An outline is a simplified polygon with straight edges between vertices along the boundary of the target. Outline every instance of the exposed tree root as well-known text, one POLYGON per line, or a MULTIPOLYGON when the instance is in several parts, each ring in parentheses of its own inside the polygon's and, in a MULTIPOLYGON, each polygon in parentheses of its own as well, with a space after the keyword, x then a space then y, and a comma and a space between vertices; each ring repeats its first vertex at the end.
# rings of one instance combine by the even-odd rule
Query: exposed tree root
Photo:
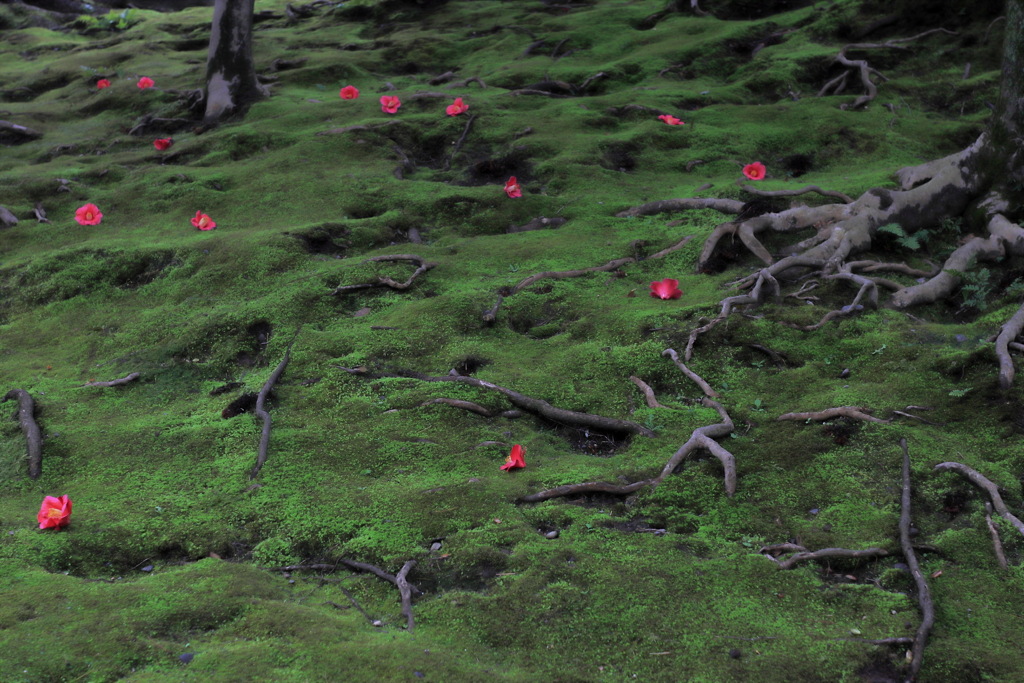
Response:
POLYGON ((888 80, 879 71, 871 67, 866 60, 852 60, 847 56, 847 52, 853 50, 864 50, 888 48, 893 49, 906 49, 902 44, 939 32, 955 35, 957 33, 940 28, 923 32, 912 37, 890 40, 883 43, 860 43, 848 44, 841 49, 835 60, 849 69, 826 83, 818 93, 819 97, 831 94, 840 94, 845 88, 847 79, 851 73, 857 74, 865 90, 852 104, 840 106, 843 109, 857 109, 867 104, 877 96, 877 85, 872 81, 871 76, 876 75, 883 80, 888 80))
POLYGON ((1015 375, 1015 369, 1009 353, 1009 346, 1021 333, 1024 328, 1024 304, 1018 310, 1002 327, 995 341, 995 350, 999 363, 999 384, 1001 389, 1008 390, 1012 385, 1015 375))
POLYGON ((401 599, 401 614, 406 617, 407 624, 407 630, 411 633, 414 628, 414 622, 412 613, 411 596, 411 587, 407 580, 407 576, 409 572, 417 563, 414 559, 405 562, 403 566, 397 574, 395 583, 399 590, 401 599))
POLYGON ((912 681, 916 679, 922 663, 924 649, 931 629, 934 623, 935 615, 928 584, 917 560, 911 540, 911 503, 910 458, 905 438, 899 442, 902 450, 902 479, 901 512, 899 526, 901 547, 908 566, 914 578, 918 593, 917 597, 922 613, 922 621, 916 632, 912 649, 912 657, 907 680, 912 681))
POLYGON ((603 432, 639 434, 653 438, 654 434, 650 429, 630 421, 563 409, 555 407, 545 401, 527 396, 510 389, 466 375, 430 376, 412 372, 396 374, 380 374, 371 372, 365 368, 350 368, 334 366, 351 374, 370 377, 401 377, 430 382, 456 382, 501 393, 514 405, 525 411, 536 414, 558 424, 571 425, 579 427, 592 428, 603 432))
POLYGON ((679 199, 660 200, 647 203, 616 213, 616 217, 637 217, 665 213, 708 208, 717 210, 723 213, 739 214, 745 202, 737 200, 713 198, 681 198, 679 199))
POLYGON ((703 406, 716 408, 724 422, 695 429, 688 440, 673 454, 657 476, 627 484, 617 485, 604 482, 592 482, 564 485, 525 496, 519 501, 530 503, 557 497, 590 493, 608 493, 618 495, 627 495, 647 486, 655 487, 677 468, 683 460, 696 450, 704 449, 719 459, 724 468, 724 483, 727 496, 733 497, 736 487, 735 459, 733 455, 714 440, 726 436, 733 431, 734 424, 722 405, 706 397, 701 400, 703 406))
POLYGON ((994 524, 991 517, 993 509, 991 502, 987 501, 985 503, 986 512, 985 514, 986 524, 993 541, 994 552, 996 556, 999 566, 1004 570, 1008 569, 1008 563, 1003 548, 1000 536, 998 530, 994 524))
POLYGON ((472 412, 487 417, 502 417, 511 419, 521 417, 523 412, 516 410, 494 411, 472 402, 458 399, 446 398, 436 398, 420 404, 420 407, 435 404, 443 404, 448 405, 472 412))
POLYGON ((632 375, 628 378, 632 382, 639 388, 644 395, 646 403, 649 408, 667 408, 658 402, 652 388, 646 383, 638 377, 632 375))
POLYGON ((709 331, 731 314, 734 306, 763 303, 769 296, 777 301, 780 297, 780 285, 773 275, 770 268, 765 268, 757 273, 755 283, 750 294, 738 295, 722 299, 720 312, 718 316, 702 326, 692 331, 689 336, 684 354, 685 361, 691 360, 694 346, 699 336, 709 331))
POLYGON ((811 192, 840 199, 849 204, 855 200, 845 194, 837 191, 825 190, 816 185, 809 185, 797 190, 762 190, 749 185, 743 185, 741 188, 749 193, 759 196, 772 197, 789 197, 802 195, 811 192))
POLYGON ((320 131, 315 134, 317 136, 340 134, 351 132, 373 130, 398 125, 402 125, 397 121, 391 120, 377 124, 357 124, 320 131))
POLYGON ((4 396, 3 401, 12 400, 18 400, 18 408, 15 418, 19 423, 26 439, 28 466, 29 475, 31 479, 36 479, 41 475, 42 445, 43 440, 40 428, 34 417, 35 403, 31 396, 26 390, 18 389, 12 389, 4 396))
POLYGON ((368 258, 365 262, 406 261, 414 263, 418 268, 403 282, 399 282, 387 276, 377 276, 377 282, 338 286, 330 294, 335 295, 351 291, 381 286, 385 286, 395 290, 407 290, 420 275, 435 267, 436 263, 428 262, 418 255, 412 254, 399 254, 395 255, 385 255, 368 258))
MULTIPOLYGON (((784 560, 780 560, 772 555, 765 554, 778 563, 779 569, 788 570, 803 562, 828 558, 847 558, 852 559, 881 557, 890 554, 887 550, 875 547, 862 550, 855 550, 840 548, 827 548, 814 551, 801 550, 796 552, 784 560)), ((769 548, 776 548, 779 546, 769 546, 769 548)))
POLYGON ((267 460, 271 426, 271 417, 265 406, 266 399, 283 372, 289 361, 291 348, 295 340, 293 339, 286 350, 283 358, 259 391, 254 409, 255 415, 261 419, 263 424, 256 463, 250 474, 250 480, 255 479, 267 460))
POLYGON ((445 159, 442 169, 446 171, 450 169, 452 162, 461 149, 469 133, 476 118, 476 114, 469 116, 465 125, 463 132, 453 147, 451 154, 445 159))
POLYGON ((669 348, 662 351, 662 356, 669 357, 682 372, 697 385, 708 398, 716 398, 720 395, 713 390, 709 384, 698 375, 689 369, 679 358, 677 352, 673 349, 669 348))
POLYGON ((841 417, 845 417, 851 419, 884 424, 889 424, 891 420, 885 420, 874 417, 869 414, 871 411, 867 409, 853 406, 842 406, 814 412, 788 413, 779 416, 776 420, 810 421, 825 421, 841 417))
POLYGON ((471 77, 460 81, 455 81, 444 86, 449 89, 466 87, 471 83, 477 83, 481 89, 486 89, 486 84, 480 77, 471 77))
MULTIPOLYGON (((609 272, 628 264, 637 262, 642 259, 636 256, 612 260, 599 266, 567 271, 546 271, 529 276, 510 288, 505 288, 499 295, 494 307, 485 311, 481 317, 484 322, 490 324, 496 320, 496 315, 504 297, 518 292, 543 279, 563 279, 583 276, 596 272, 609 272)), ((687 236, 676 243, 647 257, 645 260, 657 259, 662 258, 686 245, 694 236, 687 236)))
POLYGON ((136 372, 132 372, 124 377, 108 381, 92 382, 88 382, 80 386, 83 387, 110 387, 128 384, 129 383, 139 378, 140 373, 136 372))
POLYGON ((1024 534, 1024 523, 1010 512, 1001 497, 997 485, 974 469, 959 462, 943 462, 932 468, 936 471, 943 471, 952 470, 958 472, 965 477, 973 484, 984 491, 988 496, 997 513, 1012 524, 1020 533, 1024 534))

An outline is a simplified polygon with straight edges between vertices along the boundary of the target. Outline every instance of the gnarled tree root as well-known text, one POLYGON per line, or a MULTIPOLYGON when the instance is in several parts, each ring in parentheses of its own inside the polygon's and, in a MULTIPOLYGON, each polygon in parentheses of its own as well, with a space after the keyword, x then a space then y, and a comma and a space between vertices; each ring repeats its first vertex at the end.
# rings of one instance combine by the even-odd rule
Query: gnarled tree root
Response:
POLYGON ((916 680, 922 661, 924 648, 935 618, 934 607, 931 599, 930 590, 916 557, 911 540, 911 505, 910 460, 906 439, 900 439, 900 445, 902 452, 902 476, 901 513, 899 527, 901 548, 916 585, 918 602, 922 613, 922 621, 916 632, 912 649, 912 656, 907 681, 916 680))
POLYGON ((487 417, 502 417, 512 419, 517 418, 522 416, 522 412, 518 410, 508 410, 502 411, 490 410, 476 403, 459 399, 446 398, 442 397, 433 399, 420 404, 420 407, 435 404, 443 404, 469 411, 487 417))
POLYGON ((18 421, 26 438, 27 454, 29 475, 30 479, 37 479, 41 474, 41 463, 42 437, 40 428, 34 417, 35 403, 32 397, 26 390, 18 389, 12 389, 4 396, 3 400, 18 400, 18 409, 15 417, 18 421))
POLYGON ((1001 328, 995 342, 995 351, 999 364, 999 384, 1001 389, 1008 390, 1012 385, 1015 375, 1015 369, 1009 353, 1009 346, 1021 333, 1024 328, 1024 304, 1018 310, 1001 328))
POLYGON ((639 378, 631 375, 628 379, 632 382, 639 388, 644 395, 646 403, 649 408, 667 408, 658 402, 653 390, 648 384, 639 378))
POLYGON ((842 406, 813 412, 787 413, 779 416, 776 420, 809 421, 825 421, 841 417, 857 420, 884 424, 888 424, 892 420, 884 420, 871 416, 869 409, 853 406, 842 406))
POLYGON ((713 390, 709 384, 698 375, 689 369, 679 358, 677 352, 670 348, 663 351, 662 356, 670 357, 677 367, 702 390, 705 395, 710 398, 716 398, 720 395, 713 390))
POLYGON ((846 203, 852 203, 854 199, 845 194, 837 191, 825 190, 816 185, 808 185, 802 188, 794 190, 762 190, 749 185, 743 185, 742 189, 751 194, 767 197, 788 197, 797 196, 813 192, 822 195, 840 199, 846 203))
POLYGON ((351 374, 376 378, 383 377, 400 377, 429 382, 456 382, 501 393, 515 406, 525 411, 539 415, 556 423, 581 427, 587 427, 606 432, 639 434, 653 438, 654 434, 650 429, 631 421, 557 408, 543 400, 530 397, 510 389, 466 375, 430 376, 412 372, 385 374, 373 373, 364 368, 351 368, 334 366, 351 374))
POLYGON ((108 381, 92 382, 88 382, 82 385, 82 387, 110 387, 124 385, 129 383, 139 378, 141 373, 133 372, 124 377, 108 381))
POLYGON ((693 431, 690 438, 675 452, 656 477, 620 485, 603 482, 587 482, 556 487, 522 497, 519 502, 532 503, 558 497, 591 493, 607 493, 617 495, 628 495, 646 486, 655 487, 677 468, 681 462, 696 450, 704 449, 719 459, 724 468, 724 483, 727 496, 733 497, 736 487, 735 457, 713 439, 725 437, 733 431, 734 424, 723 407, 709 398, 703 398, 702 405, 715 408, 722 418, 723 422, 698 428, 693 431))
POLYGON ((769 550, 777 550, 781 548, 786 551, 795 551, 794 554, 785 559, 781 560, 770 554, 764 553, 770 558, 778 563, 779 569, 788 570, 803 562, 828 558, 847 558, 852 559, 881 557, 890 554, 886 549, 874 547, 863 550, 855 550, 840 548, 827 548, 814 551, 808 551, 800 546, 786 547, 794 544, 782 544, 782 546, 777 545, 762 548, 762 552, 769 550))
POLYGON ((958 472, 969 480, 972 484, 981 489, 986 493, 997 513, 1012 524, 1020 533, 1024 534, 1024 523, 1010 512, 1000 495, 997 485, 974 469, 959 462, 945 462, 937 465, 932 469, 936 471, 945 471, 950 470, 958 472))
POLYGON ((986 511, 985 515, 986 525, 989 531, 993 541, 994 552, 998 563, 1003 570, 1008 569, 1008 563, 1003 550, 1002 542, 997 529, 992 520, 992 516, 993 507, 990 501, 986 501, 985 504, 986 511))
POLYGON ((418 268, 403 282, 399 282, 387 276, 377 276, 377 282, 338 286, 330 294, 335 295, 350 291, 381 286, 385 286, 395 290, 405 290, 409 288, 417 277, 436 266, 436 263, 428 262, 418 255, 412 254, 398 254, 394 255, 385 255, 368 258, 365 262, 375 262, 408 261, 414 263, 418 268))

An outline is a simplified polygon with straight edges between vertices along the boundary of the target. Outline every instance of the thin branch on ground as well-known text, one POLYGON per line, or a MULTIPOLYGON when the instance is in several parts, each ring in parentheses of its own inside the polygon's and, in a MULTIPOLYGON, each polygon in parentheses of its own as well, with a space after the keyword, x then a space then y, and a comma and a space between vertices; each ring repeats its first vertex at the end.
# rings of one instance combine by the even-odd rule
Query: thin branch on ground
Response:
POLYGON ((509 410, 501 411, 488 409, 478 404, 466 400, 447 398, 442 397, 429 400, 419 405, 419 407, 435 404, 443 404, 469 411, 487 417, 502 417, 511 419, 521 417, 523 412, 516 410, 509 410))
POLYGON ((25 436, 28 462, 28 471, 30 479, 36 479, 41 475, 42 445, 43 441, 40 428, 34 416, 35 408, 35 403, 32 397, 26 390, 18 389, 12 389, 4 396, 3 401, 12 400, 18 400, 18 409, 15 417, 18 421, 25 436))
POLYGON ((668 408, 660 403, 657 400, 653 390, 648 384, 641 379, 633 375, 628 378, 632 382, 639 388, 644 395, 646 403, 649 408, 668 408))
POLYGON ((334 366, 351 374, 370 377, 401 377, 429 382, 456 382, 501 393, 515 406, 525 411, 533 413, 559 424, 593 428, 605 432, 638 434, 653 437, 654 433, 649 429, 635 422, 558 408, 541 399, 533 398, 507 388, 466 375, 430 376, 414 372, 379 374, 371 372, 365 368, 351 368, 334 366))
POLYGON ((1004 570, 1008 569, 1008 564, 998 530, 992 520, 992 516, 993 507, 990 501, 985 501, 985 508, 986 509, 985 516, 986 524, 992 538, 994 550, 999 566, 1004 570))
POLYGON ((932 469, 936 471, 944 471, 953 470, 964 476, 973 484, 984 491, 988 496, 997 513, 1012 524, 1020 533, 1024 534, 1024 523, 1009 511, 1000 494, 997 485, 973 468, 958 462, 945 462, 937 465, 932 469))
POLYGON ((355 599, 348 589, 338 583, 338 588, 343 592, 357 610, 372 624, 375 620, 355 599))
POLYGON ((797 196, 812 192, 826 196, 837 198, 847 203, 852 203, 854 199, 843 193, 837 191, 825 190, 816 185, 809 185, 799 189, 793 190, 762 190, 749 185, 741 185, 742 189, 754 195, 766 197, 788 197, 797 196))
POLYGON ((355 290, 383 286, 399 291, 408 289, 419 276, 438 265, 432 262, 428 262, 418 255, 412 254, 398 254, 394 255, 385 255, 368 258, 363 262, 377 262, 408 261, 414 263, 418 268, 403 282, 399 282, 387 276, 377 276, 377 283, 364 283, 339 286, 330 293, 334 295, 355 290))
POLYGON ((912 681, 916 679, 922 663, 924 648, 935 619, 934 607, 931 598, 930 589, 918 562, 911 540, 911 503, 910 458, 905 437, 899 443, 902 450, 902 477, 901 514, 899 524, 900 542, 906 562, 914 578, 918 593, 917 597, 922 613, 922 621, 916 632, 912 649, 912 657, 907 680, 912 681))
POLYGON ((877 418, 870 415, 870 410, 865 408, 853 406, 842 406, 813 412, 794 412, 781 415, 776 420, 809 421, 825 421, 843 417, 856 420, 885 424, 892 421, 877 418))
POLYGON ((720 395, 713 390, 709 384, 702 378, 687 367, 679 358, 677 352, 673 349, 669 348, 664 350, 661 355, 664 357, 669 357, 682 372, 697 385, 708 398, 716 398, 720 395))
POLYGON ((92 382, 88 382, 80 386, 83 387, 110 387, 128 384, 140 377, 140 373, 136 372, 132 372, 124 377, 108 381, 92 382))
POLYGON ((272 420, 265 406, 269 394, 280 377, 288 363, 291 349, 298 335, 298 330, 295 337, 289 344, 282 359, 259 391, 253 413, 262 420, 263 424, 256 463, 250 474, 250 480, 256 479, 267 459, 272 420))

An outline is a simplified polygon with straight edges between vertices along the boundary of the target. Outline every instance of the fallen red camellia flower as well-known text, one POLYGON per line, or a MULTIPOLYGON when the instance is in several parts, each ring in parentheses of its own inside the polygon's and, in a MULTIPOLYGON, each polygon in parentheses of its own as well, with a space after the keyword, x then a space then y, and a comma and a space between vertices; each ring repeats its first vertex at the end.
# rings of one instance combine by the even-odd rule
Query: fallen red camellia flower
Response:
POLYGON ((517 198, 522 196, 521 188, 520 187, 515 176, 511 176, 506 182, 504 189, 509 198, 517 198))
POLYGON ((357 99, 359 95, 359 90, 353 86, 349 85, 342 88, 339 93, 341 99, 351 100, 352 99, 357 99))
POLYGON ((59 497, 46 496, 37 515, 40 529, 51 528, 61 528, 67 526, 70 520, 70 516, 72 511, 72 503, 70 499, 66 494, 59 497))
POLYGON ((760 162, 754 162, 743 167, 742 172, 748 179, 756 181, 764 179, 766 175, 766 167, 760 162))
POLYGON ((467 111, 469 107, 463 101, 461 97, 458 97, 454 99, 453 103, 446 108, 447 115, 452 116, 457 116, 467 111))
POLYGON ((75 220, 82 225, 96 225, 100 224, 103 216, 98 207, 94 204, 89 203, 77 209, 75 215, 75 220))
POLYGON ((101 79, 96 82, 96 89, 103 89, 107 88, 111 86, 111 82, 107 79, 101 79))
POLYGON ((678 279, 667 278, 659 282, 651 282, 651 296, 665 300, 673 299, 677 299, 681 297, 682 293, 678 286, 678 279))
POLYGON ((664 115, 660 115, 658 118, 664 122, 669 125, 684 125, 683 121, 671 115, 666 114, 664 115))
POLYGON ((525 452, 522 446, 516 443, 512 448, 505 464, 500 467, 501 470, 510 471, 511 469, 524 468, 526 466, 524 457, 525 452))
POLYGON ((155 148, 160 151, 165 151, 173 145, 173 139, 169 138, 165 138, 163 139, 156 139, 153 143, 155 148))
POLYGON ((143 76, 139 79, 137 83, 138 88, 143 89, 151 88, 155 86, 155 82, 151 78, 143 76))
POLYGON ((400 99, 396 96, 385 95, 380 98, 381 108, 386 113, 395 114, 401 105, 400 99))
POLYGON ((207 214, 203 214, 201 211, 197 211, 195 217, 190 220, 193 226, 202 231, 207 231, 216 228, 216 223, 207 214))

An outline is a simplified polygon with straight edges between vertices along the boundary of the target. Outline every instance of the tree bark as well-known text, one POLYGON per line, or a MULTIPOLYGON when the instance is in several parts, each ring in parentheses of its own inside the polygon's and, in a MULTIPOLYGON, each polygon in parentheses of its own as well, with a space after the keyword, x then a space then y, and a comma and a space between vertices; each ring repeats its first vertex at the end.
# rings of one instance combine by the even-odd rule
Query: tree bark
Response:
POLYGON ((255 0, 216 0, 213 16, 208 54, 206 78, 204 125, 211 126, 230 116, 241 114, 253 102, 266 96, 267 92, 257 81, 252 52, 252 25, 255 0))

